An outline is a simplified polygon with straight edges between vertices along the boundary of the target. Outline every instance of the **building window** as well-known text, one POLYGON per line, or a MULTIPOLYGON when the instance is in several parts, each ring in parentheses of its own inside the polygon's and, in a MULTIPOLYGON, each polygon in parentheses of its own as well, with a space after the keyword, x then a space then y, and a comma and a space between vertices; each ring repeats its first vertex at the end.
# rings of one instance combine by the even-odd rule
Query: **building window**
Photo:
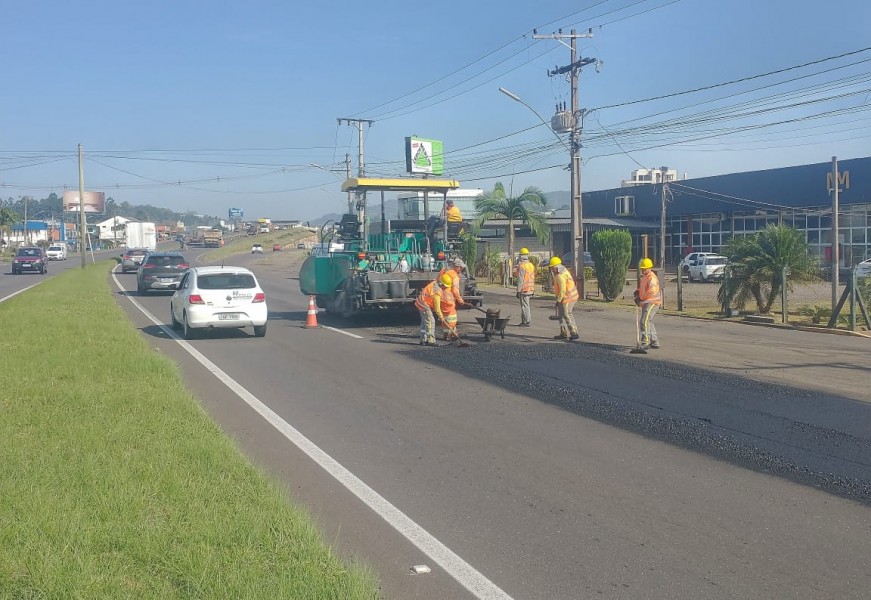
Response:
POLYGON ((620 196, 615 198, 615 215, 620 216, 634 215, 634 196, 620 196))

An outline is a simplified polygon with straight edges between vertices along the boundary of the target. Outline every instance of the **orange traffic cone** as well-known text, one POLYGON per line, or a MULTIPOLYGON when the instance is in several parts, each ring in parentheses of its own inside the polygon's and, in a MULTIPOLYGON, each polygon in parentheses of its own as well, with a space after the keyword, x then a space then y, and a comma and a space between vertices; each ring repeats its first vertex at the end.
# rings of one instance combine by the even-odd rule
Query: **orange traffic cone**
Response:
POLYGON ((312 294, 310 297, 306 323, 304 327, 309 328, 318 327, 317 316, 318 310, 315 303, 315 298, 312 294))

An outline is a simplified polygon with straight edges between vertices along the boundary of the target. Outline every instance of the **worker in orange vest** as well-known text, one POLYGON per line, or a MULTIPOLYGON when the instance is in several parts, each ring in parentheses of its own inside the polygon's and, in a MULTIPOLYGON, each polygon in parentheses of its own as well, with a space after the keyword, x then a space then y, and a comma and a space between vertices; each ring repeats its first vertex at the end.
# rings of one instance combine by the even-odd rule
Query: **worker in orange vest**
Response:
POLYGON ((642 348, 651 348, 656 349, 660 348, 659 339, 653 321, 654 317, 662 303, 662 297, 660 283, 656 274, 653 270, 653 261, 648 258, 643 258, 638 265, 642 275, 635 293, 635 304, 641 307, 639 329, 640 327, 642 348))
POLYGON ((438 276, 447 275, 451 278, 451 287, 450 289, 453 294, 456 306, 462 306, 467 304, 462 296, 461 275, 466 266, 465 262, 459 258, 454 258, 450 266, 446 266, 441 269, 438 276))
POLYGON ((443 310, 445 297, 454 299, 449 290, 452 280, 447 276, 442 276, 431 282, 421 290, 414 303, 420 314, 421 322, 420 327, 421 345, 432 346, 436 345, 435 334, 435 316, 443 326, 447 326, 445 314, 443 310))
POLYGON ((579 298, 579 294, 571 272, 563 266, 560 257, 553 257, 548 264, 553 275, 556 306, 560 324, 560 333, 554 339, 575 340, 579 338, 577 327, 572 313, 576 302, 579 298))
POLYGON ((519 326, 524 327, 531 327, 531 318, 530 299, 534 295, 535 275, 535 267, 529 259, 529 250, 523 246, 519 253, 519 259, 514 273, 517 283, 517 291, 516 296, 520 300, 521 308, 521 322, 519 326))

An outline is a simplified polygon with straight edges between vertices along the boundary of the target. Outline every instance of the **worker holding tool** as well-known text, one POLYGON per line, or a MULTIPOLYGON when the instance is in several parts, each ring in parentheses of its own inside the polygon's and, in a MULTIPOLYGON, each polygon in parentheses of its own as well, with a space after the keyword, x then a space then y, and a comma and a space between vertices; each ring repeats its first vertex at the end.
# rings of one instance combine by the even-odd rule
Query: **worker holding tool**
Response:
POLYGON ((635 293, 635 304, 641 308, 640 317, 641 349, 651 348, 656 349, 660 348, 658 336, 653 321, 654 317, 662 303, 662 299, 660 283, 656 274, 653 270, 653 261, 648 258, 643 258, 638 265, 642 275, 635 293))
POLYGON ((573 276, 563 265, 560 257, 553 257, 548 264, 553 275, 554 289, 556 300, 556 308, 559 315, 560 333, 554 339, 573 340, 580 338, 572 312, 579 295, 573 276))
POLYGON ((531 318, 530 299, 534 295, 535 275, 535 267, 529 259, 529 250, 524 247, 520 249, 518 263, 515 269, 515 276, 517 283, 517 289, 516 296, 520 300, 521 308, 521 322, 518 326, 525 327, 531 327, 531 318))
MULTIPOLYGON (((431 282, 421 290, 414 303, 420 314, 421 322, 420 327, 421 345, 430 346, 436 345, 435 334, 435 316, 443 326, 447 328, 447 323, 443 309, 443 301, 447 296, 453 301, 453 297, 449 289, 452 282, 448 276, 440 276, 439 278, 431 282)), ((456 321, 456 314, 454 309, 454 321, 456 321)))
POLYGON ((461 275, 466 266, 465 262, 459 258, 455 258, 452 262, 451 266, 445 266, 439 273, 439 277, 446 275, 451 278, 451 285, 450 290, 454 297, 454 303, 458 306, 463 306, 467 305, 461 293, 461 275))

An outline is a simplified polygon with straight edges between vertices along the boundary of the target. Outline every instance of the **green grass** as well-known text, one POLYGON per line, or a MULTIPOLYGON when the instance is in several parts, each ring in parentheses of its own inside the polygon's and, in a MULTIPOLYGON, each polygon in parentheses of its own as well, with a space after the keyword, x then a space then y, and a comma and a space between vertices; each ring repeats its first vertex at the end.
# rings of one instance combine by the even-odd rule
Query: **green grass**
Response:
POLYGON ((268 234, 260 234, 253 236, 243 236, 220 248, 211 250, 202 255, 203 261, 217 261, 232 255, 242 253, 249 253, 253 244, 259 243, 263 246, 264 254, 272 252, 272 246, 277 243, 282 244, 282 246, 295 245, 298 240, 315 235, 307 230, 291 230, 274 231, 268 234))
POLYGON ((112 298, 107 281, 109 261, 85 269, 70 271, 0 305, 0 497, 0 598, 254 598, 335 599, 380 597, 375 576, 360 565, 345 566, 327 546, 306 514, 290 504, 282 490, 251 465, 226 435, 208 418, 184 386, 175 364, 149 348, 112 298))

